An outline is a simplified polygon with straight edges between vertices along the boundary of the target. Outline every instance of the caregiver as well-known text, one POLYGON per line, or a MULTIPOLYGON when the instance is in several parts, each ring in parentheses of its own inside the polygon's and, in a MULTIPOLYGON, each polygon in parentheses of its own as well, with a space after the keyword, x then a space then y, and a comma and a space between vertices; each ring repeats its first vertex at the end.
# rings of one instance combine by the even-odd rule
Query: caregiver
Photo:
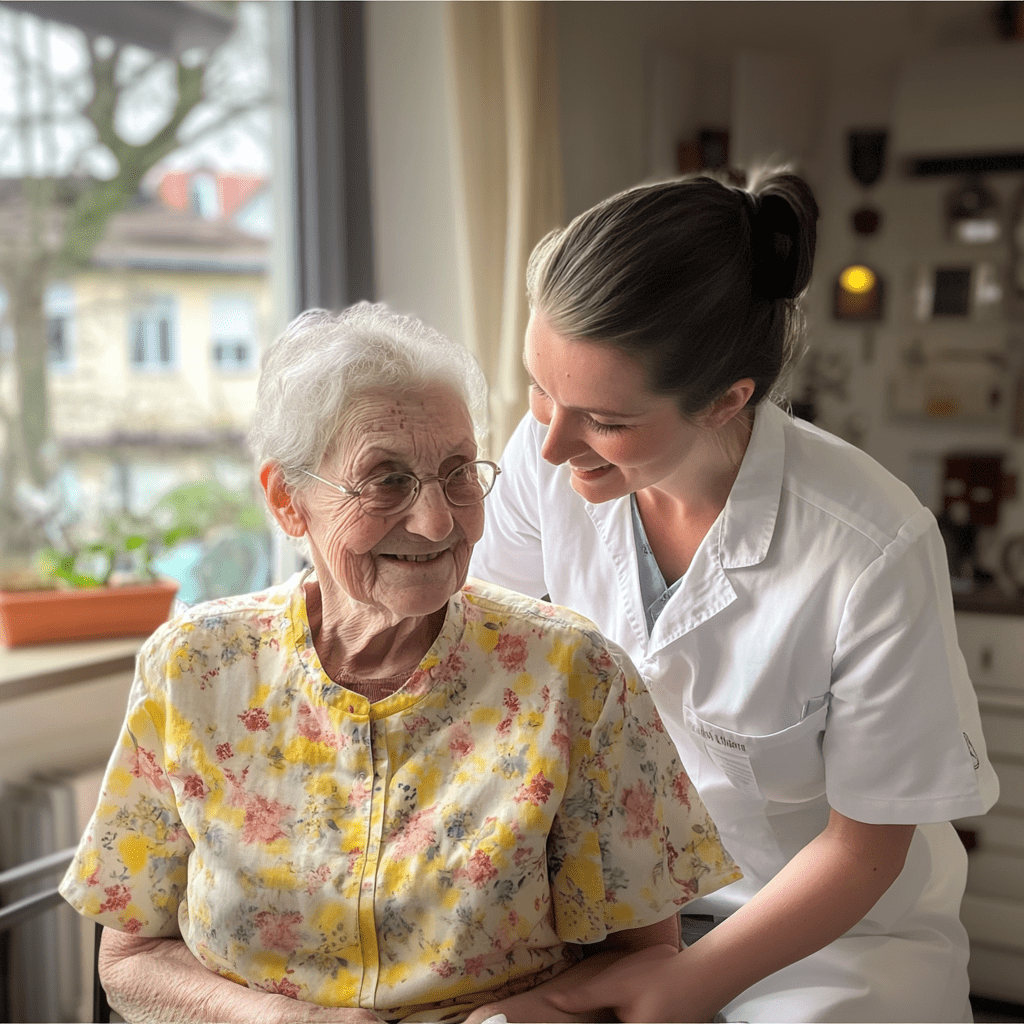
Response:
POLYGON ((538 244, 527 271, 532 314, 524 345, 532 408, 509 442, 471 574, 576 609, 627 650, 645 677, 688 771, 745 878, 686 908, 716 925, 683 951, 649 950, 624 959, 583 993, 559 1001, 567 1009, 613 1005, 623 1020, 850 1021, 969 1021, 966 934, 958 919, 967 859, 949 819, 987 811, 999 792, 980 728, 977 704, 957 643, 945 551, 933 516, 905 486, 863 452, 786 412, 772 401, 799 334, 797 298, 809 284, 818 208, 806 183, 794 174, 766 174, 743 190, 704 176, 636 187, 602 202, 538 244))

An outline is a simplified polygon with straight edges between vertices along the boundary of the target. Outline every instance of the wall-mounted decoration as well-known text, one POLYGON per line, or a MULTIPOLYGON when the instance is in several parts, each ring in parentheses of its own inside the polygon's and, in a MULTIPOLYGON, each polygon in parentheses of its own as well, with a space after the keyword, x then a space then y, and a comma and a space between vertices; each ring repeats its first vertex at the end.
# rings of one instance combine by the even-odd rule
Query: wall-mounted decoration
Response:
POLYGON ((1006 427, 1012 402, 1012 382, 1008 373, 1006 360, 991 353, 977 352, 950 352, 912 361, 908 360, 889 381, 889 409, 894 418, 943 423, 968 424, 1001 428, 1006 427))
POLYGON ((869 236, 874 234, 879 230, 882 219, 881 213, 875 207, 863 206, 854 211, 851 215, 851 224, 855 233, 864 236, 869 236))
POLYGON ((920 321, 951 320, 968 320, 974 322, 986 322, 998 319, 1002 309, 1004 293, 1001 269, 992 261, 968 261, 936 265, 921 265, 916 270, 913 285, 913 304, 915 318, 920 321))
POLYGON ((1024 187, 1017 194, 1011 205, 1009 223, 1009 233, 1010 271, 1009 276, 1010 292, 1007 313, 1015 318, 1024 319, 1024 187))
POLYGON ((802 379, 802 391, 791 402, 793 415, 814 423, 819 412, 819 399, 826 394, 844 403, 849 401, 848 387, 851 369, 846 353, 839 351, 828 351, 812 350, 807 352, 800 364, 800 375, 802 379))
POLYGON ((888 136, 887 129, 869 129, 867 130, 853 130, 848 133, 848 160, 851 173, 855 180, 867 189, 876 183, 884 170, 888 136))
MULTIPOLYGON (((874 185, 882 175, 885 165, 888 134, 884 129, 850 131, 847 138, 848 160, 851 174, 858 183, 866 189, 874 185)), ((881 225, 881 214, 873 205, 863 205, 851 214, 851 223, 856 234, 868 236, 875 234, 881 225)))
POLYGON ((1001 454, 982 453, 978 454, 957 453, 948 455, 944 461, 943 506, 937 517, 938 524, 946 544, 952 582, 955 590, 970 591, 976 584, 991 581, 993 575, 979 566, 977 556, 978 533, 981 528, 997 526, 999 519, 999 506, 1006 494, 1001 454))
POLYGON ((853 263, 844 267, 837 275, 834 288, 834 300, 833 315, 840 320, 867 321, 879 321, 883 313, 884 285, 878 273, 866 264, 853 263))
POLYGON ((723 171, 729 167, 730 134, 727 129, 706 127, 699 130, 694 137, 682 139, 677 143, 677 163, 679 172, 683 174, 711 170, 723 171))
POLYGON ((946 207, 946 224, 947 234, 953 241, 970 244, 984 244, 998 241, 1002 234, 1001 214, 998 200, 994 192, 984 184, 980 176, 972 176, 958 184, 947 196, 946 207))
POLYGON ((1008 579, 1019 595, 1024 595, 1024 535, 1018 535, 1010 536, 1006 541, 1001 556, 1001 568, 1008 579))
MULTIPOLYGON (((866 240, 877 233, 882 223, 882 216, 878 209, 866 199, 852 212, 850 222, 854 233, 860 241, 855 245, 852 262, 841 270, 835 282, 833 313, 837 320, 864 322, 868 325, 880 321, 884 311, 884 283, 877 270, 869 266, 865 258, 866 240)), ((888 133, 885 128, 850 130, 847 135, 847 161, 851 175, 866 193, 881 177, 885 169, 888 133)), ((870 326, 866 326, 863 334, 862 353, 865 363, 874 358, 874 333, 870 326)))
POLYGON ((947 511, 955 502, 966 505, 968 520, 978 526, 996 526, 999 520, 999 507, 1003 497, 1003 482, 1002 455, 985 453, 981 454, 958 454, 946 456, 945 463, 944 507, 947 511))

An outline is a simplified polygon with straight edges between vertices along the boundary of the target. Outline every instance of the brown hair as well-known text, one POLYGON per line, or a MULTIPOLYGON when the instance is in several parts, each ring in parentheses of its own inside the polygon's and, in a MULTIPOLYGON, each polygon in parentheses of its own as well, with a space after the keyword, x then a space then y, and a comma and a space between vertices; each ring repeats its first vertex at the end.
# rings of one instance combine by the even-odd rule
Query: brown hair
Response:
POLYGON ((653 393, 674 395, 684 416, 695 416, 713 404, 736 381, 749 376, 755 383, 751 406, 772 395, 795 353, 803 325, 797 301, 809 282, 813 262, 818 208, 808 184, 792 173, 769 172, 742 189, 704 175, 635 187, 605 200, 538 242, 528 264, 527 286, 532 309, 542 314, 552 330, 567 337, 609 345, 640 360, 653 393))

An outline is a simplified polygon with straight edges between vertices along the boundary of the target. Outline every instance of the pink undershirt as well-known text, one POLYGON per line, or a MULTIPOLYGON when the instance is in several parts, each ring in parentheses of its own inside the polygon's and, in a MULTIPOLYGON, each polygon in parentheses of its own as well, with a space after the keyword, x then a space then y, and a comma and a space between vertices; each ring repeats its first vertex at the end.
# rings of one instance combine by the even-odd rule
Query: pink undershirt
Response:
POLYGON ((391 695, 403 686, 408 680, 409 674, 380 678, 364 678, 350 675, 343 671, 335 677, 335 681, 346 688, 366 698, 371 703, 375 703, 391 695))

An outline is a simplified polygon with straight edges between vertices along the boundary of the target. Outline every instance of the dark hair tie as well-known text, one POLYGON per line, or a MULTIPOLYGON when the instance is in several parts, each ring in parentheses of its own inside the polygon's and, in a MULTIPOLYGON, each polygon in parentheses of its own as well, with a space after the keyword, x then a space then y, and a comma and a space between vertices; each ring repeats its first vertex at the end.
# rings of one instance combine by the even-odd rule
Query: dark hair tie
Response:
POLYGON ((751 242, 753 262, 752 277, 752 288, 754 296, 773 300, 794 298, 798 292, 796 281, 799 264, 797 237, 799 226, 796 214, 789 202, 780 195, 770 194, 752 197, 754 202, 751 212, 752 235, 751 242))

